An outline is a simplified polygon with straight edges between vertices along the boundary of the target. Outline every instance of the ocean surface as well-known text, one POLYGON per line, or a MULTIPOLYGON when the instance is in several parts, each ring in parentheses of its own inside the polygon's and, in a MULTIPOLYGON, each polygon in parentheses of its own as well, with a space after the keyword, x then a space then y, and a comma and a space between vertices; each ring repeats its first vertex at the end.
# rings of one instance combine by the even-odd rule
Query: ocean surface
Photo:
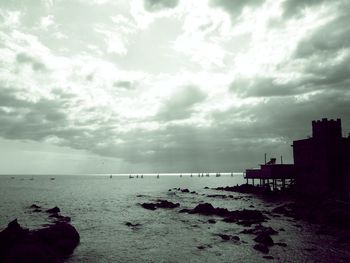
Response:
MULTIPOLYGON (((142 178, 131 178, 127 176, 91 175, 15 175, 0 175, 0 231, 12 220, 17 218, 20 224, 29 228, 37 228, 52 221, 45 212, 33 213, 29 207, 34 203, 46 208, 57 206, 61 209, 61 214, 72 218, 72 223, 80 233, 81 242, 67 262, 75 262, 264 262, 272 260, 263 258, 263 254, 253 249, 255 243, 254 236, 240 233, 245 227, 232 223, 225 223, 219 218, 177 212, 183 208, 192 208, 201 202, 209 202, 216 207, 222 207, 230 210, 243 209, 254 209, 269 211, 286 201, 263 200, 253 196, 244 194, 223 192, 203 188, 208 187, 228 186, 244 183, 243 174, 225 175, 218 177, 212 175, 208 177, 169 175, 161 175, 158 180, 155 175, 146 175, 142 178), (145 210, 139 203, 156 201, 158 198, 182 204, 179 208, 171 209, 145 210), (239 235, 241 240, 237 242, 223 241, 217 234, 239 235), (238 198, 225 199, 206 196, 210 194, 231 194, 238 198), (179 187, 198 192, 198 195, 168 190, 179 187), (135 228, 127 227, 126 222, 142 225, 135 228), (211 218, 217 219, 217 224, 210 224, 206 221, 211 218)), ((328 235, 316 235, 319 226, 281 216, 277 218, 273 217, 262 225, 274 227, 277 231, 283 228, 277 235, 272 236, 274 241, 287 243, 287 247, 275 246, 271 247, 269 255, 273 257, 275 262, 350 262, 350 253, 348 249, 336 244, 336 238, 328 235)))

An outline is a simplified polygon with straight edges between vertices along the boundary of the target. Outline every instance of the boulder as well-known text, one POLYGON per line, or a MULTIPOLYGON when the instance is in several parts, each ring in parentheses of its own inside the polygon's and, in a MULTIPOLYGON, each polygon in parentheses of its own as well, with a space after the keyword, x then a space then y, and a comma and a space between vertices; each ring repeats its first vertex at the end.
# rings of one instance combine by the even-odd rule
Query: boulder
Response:
POLYGON ((21 227, 16 219, 8 224, 7 228, 0 232, 0 262, 39 262, 37 263, 46 262, 61 262, 71 254, 80 241, 80 235, 74 227, 67 223, 58 222, 45 228, 34 230, 28 230, 21 227))

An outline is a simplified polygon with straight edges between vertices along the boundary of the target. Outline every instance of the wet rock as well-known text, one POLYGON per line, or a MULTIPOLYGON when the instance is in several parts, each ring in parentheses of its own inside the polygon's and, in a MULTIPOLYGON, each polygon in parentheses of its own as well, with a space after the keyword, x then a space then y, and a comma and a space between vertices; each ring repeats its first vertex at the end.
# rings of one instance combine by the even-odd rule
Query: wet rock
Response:
POLYGON ((141 206, 146 209, 151 210, 156 210, 156 205, 153 203, 142 203, 141 206))
POLYGON ((190 209, 185 209, 187 208, 179 210, 179 213, 188 213, 192 210, 190 209))
POLYGON ((196 247, 201 250, 205 249, 205 246, 201 245, 196 247))
POLYGON ((275 244, 275 245, 283 247, 287 247, 287 244, 282 242, 278 242, 276 243, 275 244))
POLYGON ((39 205, 33 204, 29 207, 33 209, 37 209, 41 208, 39 205))
POLYGON ((209 189, 209 187, 204 187, 204 189, 209 189))
POLYGON ((226 195, 218 194, 209 194, 211 195, 207 195, 207 197, 212 198, 220 198, 225 199, 228 197, 226 195))
POLYGON ((235 241, 240 241, 240 237, 238 236, 232 236, 231 239, 235 241))
POLYGON ((60 212, 60 209, 56 206, 54 207, 45 211, 48 213, 53 213, 51 214, 58 213, 60 212))
POLYGON ((77 231, 74 227, 67 223, 63 223, 59 222, 44 228, 30 231, 21 227, 15 219, 14 221, 10 222, 7 228, 0 232, 0 262, 61 262, 71 254, 79 243, 80 239, 79 233, 77 231))
POLYGON ((181 192, 185 193, 189 193, 190 192, 189 189, 181 189, 181 192))
POLYGON ((219 234, 219 235, 223 240, 227 241, 231 239, 231 236, 224 234, 219 234))
POLYGON ((34 209, 33 212, 35 213, 42 212, 42 210, 38 208, 36 209, 34 209))
POLYGON ((253 248, 258 251, 263 252, 261 253, 268 254, 269 252, 269 248, 265 245, 260 243, 255 245, 254 246, 253 248))
POLYGON ((156 203, 156 207, 159 208, 168 208, 170 209, 175 208, 180 206, 180 204, 178 203, 173 203, 169 201, 165 200, 158 200, 158 203, 156 203))
POLYGON ((194 194, 199 194, 195 191, 192 191, 189 193, 194 194))
POLYGON ((264 233, 261 234, 259 234, 255 239, 254 237, 254 241, 258 242, 259 243, 264 244, 266 246, 273 246, 274 244, 274 242, 270 236, 264 233))
POLYGON ((213 224, 217 223, 215 222, 217 221, 213 219, 209 219, 208 222, 208 223, 213 224))
POLYGON ((135 229, 133 230, 139 229, 142 225, 138 223, 134 224, 130 222, 127 222, 124 224, 130 228, 135 229))
POLYGON ((266 218, 260 211, 256 210, 249 210, 243 209, 245 210, 241 210, 231 211, 229 214, 224 220, 226 222, 234 222, 245 226, 249 226, 253 224, 257 224, 265 221, 267 219, 266 218))
POLYGON ((216 215, 224 218, 223 221, 230 223, 234 222, 235 223, 249 226, 252 224, 260 223, 266 220, 266 218, 260 211, 256 210, 240 210, 230 211, 225 208, 215 208, 209 203, 201 203, 203 204, 198 204, 195 208, 186 210, 182 210, 181 212, 187 212, 191 214, 212 215, 216 215))
POLYGON ((271 259, 271 260, 275 258, 272 256, 263 256, 263 258, 267 259, 271 259))
POLYGON ((271 227, 266 227, 260 224, 258 226, 257 224, 254 228, 250 229, 245 229, 240 233, 248 234, 252 234, 257 235, 261 234, 274 235, 279 233, 271 227))
POLYGON ((172 209, 180 206, 180 204, 178 203, 173 203, 166 200, 158 200, 158 202, 154 203, 142 203, 141 206, 146 209, 152 210, 156 210, 158 208, 172 209))

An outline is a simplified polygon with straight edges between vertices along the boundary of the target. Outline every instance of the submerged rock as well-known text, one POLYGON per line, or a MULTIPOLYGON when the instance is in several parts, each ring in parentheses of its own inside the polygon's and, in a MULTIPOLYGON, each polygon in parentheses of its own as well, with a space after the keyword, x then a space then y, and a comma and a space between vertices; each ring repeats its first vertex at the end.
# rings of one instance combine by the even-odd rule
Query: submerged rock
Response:
POLYGON ((62 222, 58 222, 47 227, 35 230, 30 230, 20 227, 16 219, 11 222, 8 225, 0 234, 0 262, 39 262, 37 263, 46 262, 61 262, 69 256, 80 242, 80 236, 76 229, 70 224, 62 222))

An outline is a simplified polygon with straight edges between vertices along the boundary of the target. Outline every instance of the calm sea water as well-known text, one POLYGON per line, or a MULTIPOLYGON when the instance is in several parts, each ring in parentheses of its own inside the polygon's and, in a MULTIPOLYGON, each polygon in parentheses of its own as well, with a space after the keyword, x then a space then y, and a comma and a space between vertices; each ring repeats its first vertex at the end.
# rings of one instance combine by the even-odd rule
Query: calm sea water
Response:
MULTIPOLYGON (((253 249, 253 236, 240 234, 244 227, 223 222, 218 218, 217 224, 208 224, 207 220, 211 217, 178 213, 181 208, 192 208, 200 202, 209 202, 216 206, 231 209, 249 209, 270 210, 282 203, 265 201, 251 196, 236 193, 232 195, 244 197, 238 200, 210 198, 205 194, 224 193, 204 188, 240 184, 244 182, 242 175, 236 174, 232 176, 228 175, 204 177, 190 176, 162 176, 158 179, 153 175, 130 179, 126 176, 115 176, 111 179, 108 175, 83 176, 79 175, 69 176, 46 176, 42 175, 26 176, 0 176, 0 229, 5 228, 8 222, 17 217, 22 225, 31 228, 39 227, 50 221, 45 213, 32 213, 28 206, 35 203, 47 208, 58 206, 61 210, 61 214, 72 218, 72 223, 78 230, 81 236, 81 242, 68 262, 233 262, 262 262, 267 261, 260 252, 253 249), (143 209, 138 203, 153 201, 159 198, 181 203, 181 207, 173 210, 160 209, 153 211, 143 209), (217 234, 222 233, 240 235, 241 242, 223 242, 217 234), (187 188, 198 192, 198 195, 167 191, 175 187, 187 188), (125 222, 143 224, 139 229, 132 229, 126 226, 125 222), (204 245, 204 249, 197 248, 204 245), (49 178, 55 177, 55 181, 49 178)), ((286 229, 273 237, 275 242, 286 242, 288 247, 273 246, 270 250, 270 254, 277 262, 350 262, 350 254, 346 248, 337 246, 334 237, 314 234, 319 227, 300 221, 296 222, 288 218, 272 218, 264 224, 277 230, 281 228, 286 229)))

